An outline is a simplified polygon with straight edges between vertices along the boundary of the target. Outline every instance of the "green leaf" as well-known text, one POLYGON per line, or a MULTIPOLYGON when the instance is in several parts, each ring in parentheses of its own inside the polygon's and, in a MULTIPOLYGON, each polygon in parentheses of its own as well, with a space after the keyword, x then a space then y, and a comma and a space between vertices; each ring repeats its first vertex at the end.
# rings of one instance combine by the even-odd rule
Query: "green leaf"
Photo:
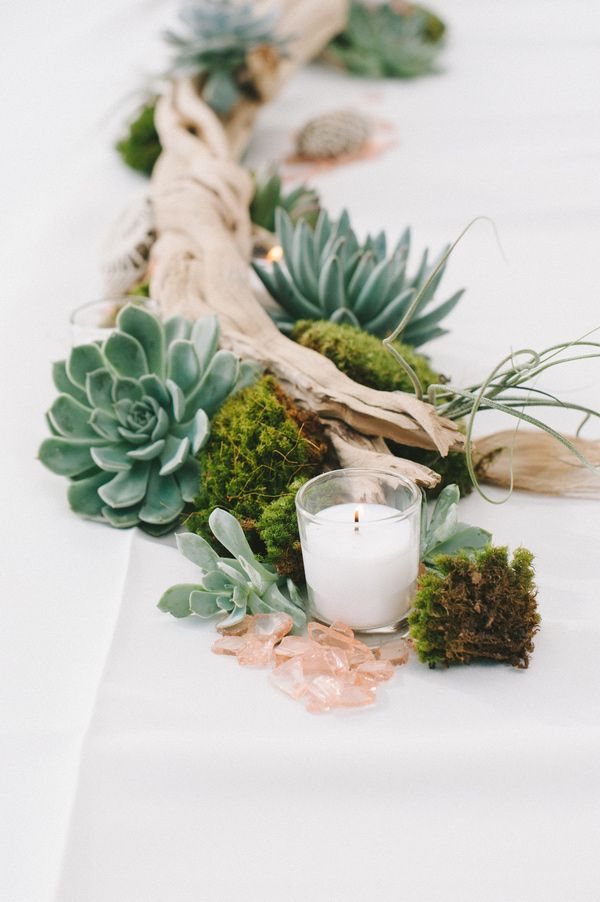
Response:
POLYGON ((164 449, 166 443, 164 439, 161 439, 149 444, 128 451, 128 458, 135 460, 142 460, 149 461, 154 459, 159 456, 164 449))
POLYGON ((135 462, 130 470, 126 472, 120 472, 99 489, 98 493, 105 504, 115 509, 130 507, 142 501, 146 493, 150 472, 150 464, 146 462, 135 462))
POLYGON ((139 522, 139 515, 140 505, 136 505, 130 508, 116 510, 106 505, 102 509, 102 514, 105 520, 112 526, 116 528, 130 528, 136 526, 139 522))
POLYGON ((232 391, 235 385, 239 370, 239 359, 230 351, 220 350, 214 356, 202 380, 187 400, 184 419, 190 419, 201 407, 211 419, 232 391))
POLYGON ((124 333, 116 331, 111 334, 104 344, 104 356, 118 376, 138 379, 148 373, 148 364, 141 344, 134 338, 124 333))
POLYGON ((139 381, 144 393, 155 399, 161 407, 166 408, 170 402, 170 397, 163 383, 155 374, 152 373, 141 377, 139 381))
POLYGON ((173 473, 178 470, 187 458, 190 451, 190 440, 186 437, 179 439, 170 434, 163 444, 163 449, 160 458, 160 476, 165 476, 173 473))
POLYGON ((187 461, 178 469, 175 475, 184 501, 189 502, 193 502, 198 493, 199 479, 199 464, 194 458, 188 457, 187 461))
POLYGON ((217 350, 220 333, 219 321, 217 315, 209 315, 203 317, 195 322, 192 328, 191 337, 195 347, 201 372, 203 374, 217 350))
POLYGON ((118 378, 114 380, 112 395, 115 404, 125 400, 133 402, 141 401, 144 393, 144 391, 139 381, 131 378, 118 378))
POLYGON ((202 587, 195 584, 179 584, 171 587, 163 594, 158 604, 159 609, 172 615, 177 618, 183 618, 188 616, 192 613, 190 603, 190 596, 193 591, 202 591, 202 587))
POLYGON ((103 410, 95 409, 90 418, 90 425, 94 431, 94 434, 111 441, 118 442, 119 440, 118 424, 114 417, 103 410))
POLYGON ((88 400, 85 393, 76 385, 70 380, 67 374, 66 365, 65 361, 54 362, 52 369, 52 376, 54 385, 60 393, 69 395, 84 405, 88 405, 88 400))
POLYGON ((177 480, 172 476, 160 476, 155 464, 151 472, 146 497, 140 512, 140 519, 153 524, 165 524, 175 522, 184 508, 184 504, 177 480))
POLYGON ((132 461, 127 457, 128 447, 126 444, 122 443, 92 449, 92 457, 97 466, 101 469, 110 472, 116 472, 127 471, 131 469, 132 461))
POLYGON ((177 422, 181 422, 185 418, 186 408, 186 404, 184 395, 180 387, 170 379, 167 379, 166 386, 171 398, 173 414, 174 418, 177 422))
POLYGON ((208 619, 215 616, 221 612, 221 610, 217 603, 220 596, 197 589, 191 592, 189 598, 189 602, 192 612, 205 619, 208 619))
POLYGON ((238 607, 234 605, 229 616, 219 623, 221 628, 230 627, 236 625, 243 620, 246 615, 246 607, 238 607))
POLYGON ((190 321, 179 315, 175 315, 165 321, 164 325, 165 337, 167 347, 177 339, 189 339, 192 329, 192 325, 190 321))
POLYGON ((430 561, 439 555, 454 555, 463 550, 474 550, 479 549, 490 543, 492 538, 492 534, 481 528, 462 523, 457 523, 454 532, 447 540, 435 545, 429 552, 425 560, 430 561))
POLYGON ((178 339, 170 345, 168 353, 168 373, 169 379, 176 383, 185 395, 197 384, 201 374, 199 363, 194 344, 190 341, 178 339))
POLYGON ((84 344, 73 348, 66 366, 66 371, 70 380, 81 388, 85 388, 87 375, 96 370, 103 368, 105 364, 100 350, 96 344, 84 344))
POLYGON ((63 476, 71 477, 84 472, 93 465, 89 443, 60 437, 53 437, 45 440, 39 448, 39 458, 41 463, 54 473, 63 476))
POLYGON ((166 436, 169 429, 170 421, 168 415, 162 407, 158 409, 157 418, 157 422, 151 435, 151 440, 154 441, 164 438, 166 436))
POLYGON ((319 278, 319 299, 326 318, 339 308, 346 308, 347 302, 342 270, 340 262, 338 257, 334 255, 327 260, 321 271, 319 278))
POLYGON ((108 413, 112 413, 113 399, 112 391, 114 382, 114 378, 107 368, 103 367, 87 374, 86 379, 86 394, 89 404, 93 407, 104 411, 108 413))
POLYGON ((131 304, 122 309, 117 318, 117 328, 122 332, 129 335, 138 341, 143 350, 150 372, 163 376, 164 371, 165 340, 162 325, 157 317, 142 307, 131 304))
POLYGON ((67 493, 68 502, 74 513, 89 519, 102 519, 102 510, 104 503, 97 492, 110 479, 112 475, 101 471, 87 478, 78 481, 71 484, 67 493))
POLYGON ((78 402, 70 395, 62 394, 57 397, 48 412, 48 416, 52 424, 61 435, 76 438, 95 438, 96 434, 89 422, 92 412, 89 408, 78 402))
POLYGON ((209 518, 209 526, 216 539, 232 554, 236 557, 243 557, 248 561, 256 563, 254 555, 250 548, 242 528, 235 517, 228 512, 217 507, 211 514, 209 518))
POLYGON ((219 557, 206 540, 199 536, 193 533, 178 533, 176 537, 177 546, 181 554, 203 570, 210 571, 216 567, 219 557))

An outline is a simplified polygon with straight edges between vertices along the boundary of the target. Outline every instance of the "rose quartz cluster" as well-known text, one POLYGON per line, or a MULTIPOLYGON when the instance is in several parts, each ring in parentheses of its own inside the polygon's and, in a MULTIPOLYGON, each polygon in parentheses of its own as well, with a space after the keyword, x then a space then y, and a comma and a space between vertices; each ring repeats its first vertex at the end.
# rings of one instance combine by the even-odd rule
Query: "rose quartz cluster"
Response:
POLYGON ((271 679, 278 688, 293 698, 303 700, 308 711, 321 712, 336 708, 361 707, 375 703, 378 684, 390 679, 394 673, 394 666, 406 663, 409 653, 409 643, 402 639, 395 639, 373 648, 355 638, 353 630, 339 621, 328 627, 315 622, 309 623, 307 637, 288 635, 292 628, 292 619, 282 612, 249 616, 233 627, 218 628, 222 635, 213 646, 214 653, 236 656, 241 665, 267 666, 274 663, 271 679))

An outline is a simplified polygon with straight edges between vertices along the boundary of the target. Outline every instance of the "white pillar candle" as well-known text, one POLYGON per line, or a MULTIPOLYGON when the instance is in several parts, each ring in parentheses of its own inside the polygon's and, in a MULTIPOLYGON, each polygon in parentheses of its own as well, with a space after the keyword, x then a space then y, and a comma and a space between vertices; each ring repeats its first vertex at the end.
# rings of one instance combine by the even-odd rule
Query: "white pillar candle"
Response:
POLYGON ((360 631, 395 625, 409 612, 414 594, 419 564, 418 518, 401 519, 398 509, 381 504, 345 503, 326 508, 311 517, 302 545, 304 567, 311 605, 316 615, 329 622, 340 620, 360 631))

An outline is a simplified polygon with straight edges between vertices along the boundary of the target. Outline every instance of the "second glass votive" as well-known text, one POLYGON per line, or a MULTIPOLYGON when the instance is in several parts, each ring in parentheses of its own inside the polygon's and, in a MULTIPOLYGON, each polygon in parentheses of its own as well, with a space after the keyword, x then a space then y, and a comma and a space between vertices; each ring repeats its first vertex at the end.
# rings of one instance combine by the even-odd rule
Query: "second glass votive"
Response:
POLYGON ((384 470, 352 468, 322 474, 306 483, 297 493, 296 505, 308 595, 309 612, 312 617, 328 624, 339 620, 356 630, 364 632, 386 632, 398 629, 408 614, 414 598, 419 562, 421 494, 414 482, 398 474, 384 470))
POLYGON ((71 345, 75 346, 92 342, 105 340, 115 328, 117 317, 121 309, 129 304, 133 304, 147 310, 156 315, 160 315, 160 306, 156 300, 139 296, 134 295, 120 297, 106 298, 90 302, 80 306, 73 311, 70 317, 71 337, 71 345))

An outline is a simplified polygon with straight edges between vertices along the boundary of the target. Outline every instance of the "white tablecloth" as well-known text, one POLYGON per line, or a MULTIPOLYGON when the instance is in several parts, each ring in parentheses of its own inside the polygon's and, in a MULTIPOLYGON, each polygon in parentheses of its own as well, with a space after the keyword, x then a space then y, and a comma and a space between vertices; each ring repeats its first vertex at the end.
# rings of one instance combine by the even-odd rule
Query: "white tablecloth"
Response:
MULTIPOLYGON (((500 508, 471 497, 464 505, 465 518, 491 529, 497 542, 526 545, 536 553, 543 625, 529 671, 479 666, 434 673, 413 662, 396 675, 374 710, 313 718, 270 686, 266 674, 211 655, 212 627, 198 622, 176 622, 154 608, 165 586, 186 579, 187 565, 170 544, 76 520, 66 509, 64 482, 45 472, 33 458, 44 429, 41 414, 52 398, 48 364, 67 350, 67 311, 100 292, 97 264, 102 236, 117 210, 145 184, 122 167, 110 148, 119 118, 110 108, 164 62, 157 35, 170 15, 169 3, 111 0, 94 7, 72 1, 6 7, 2 12, 4 111, 1 255, 5 317, 2 363, 3 469, 1 667, 2 898, 14 902, 148 902, 279 898, 362 901, 380 892, 390 898, 528 902, 595 899, 599 883, 600 728, 596 658, 600 638, 598 502, 518 496, 500 508)), ((366 83, 315 67, 300 74, 260 119, 250 153, 252 163, 278 158, 289 148, 290 132, 316 111, 354 105, 395 126, 397 145, 380 159, 339 169, 316 180, 326 205, 335 213, 348 205, 360 230, 386 228, 393 236, 411 222, 417 245, 441 246, 477 213, 495 218, 509 262, 505 267, 485 225, 478 226, 457 252, 444 281, 448 291, 465 284, 469 291, 451 318, 452 335, 430 345, 437 364, 460 381, 480 375, 512 346, 535 346, 578 335, 598 324, 597 253, 600 218, 598 83, 599 13, 592 2, 440 0, 437 7, 453 27, 443 75, 408 83, 366 83)), ((587 364, 555 375, 551 385, 579 401, 598 404, 598 368, 587 364)))

